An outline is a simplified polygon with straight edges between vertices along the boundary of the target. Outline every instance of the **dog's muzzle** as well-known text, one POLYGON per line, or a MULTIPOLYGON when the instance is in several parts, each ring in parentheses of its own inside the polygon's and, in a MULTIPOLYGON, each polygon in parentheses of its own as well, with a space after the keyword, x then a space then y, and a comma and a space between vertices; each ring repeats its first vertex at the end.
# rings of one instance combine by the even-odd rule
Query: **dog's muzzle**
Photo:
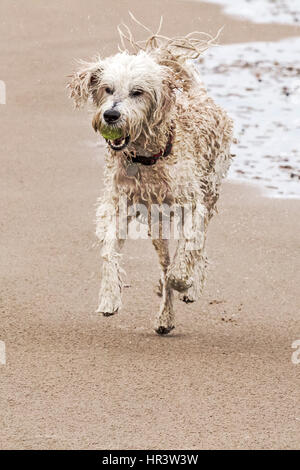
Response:
POLYGON ((97 113, 94 117, 92 123, 95 132, 99 131, 100 133, 105 139, 112 150, 117 151, 121 151, 127 147, 130 141, 130 135, 123 135, 122 128, 118 128, 116 123, 120 116, 120 112, 113 110, 107 110, 103 115, 104 120, 106 124, 104 124, 101 118, 101 114, 97 113))

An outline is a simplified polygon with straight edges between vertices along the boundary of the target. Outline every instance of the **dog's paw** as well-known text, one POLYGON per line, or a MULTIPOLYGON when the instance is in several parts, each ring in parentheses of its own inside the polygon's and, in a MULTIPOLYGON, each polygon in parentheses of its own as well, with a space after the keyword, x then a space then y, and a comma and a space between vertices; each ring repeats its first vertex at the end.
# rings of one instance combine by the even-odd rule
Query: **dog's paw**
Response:
POLYGON ((184 302, 187 304, 195 302, 197 300, 194 297, 187 292, 183 293, 180 293, 179 296, 179 300, 183 301, 184 302))
POLYGON ((196 289, 194 283, 187 291, 179 293, 179 299, 187 304, 195 302, 199 298, 199 294, 196 289))
POLYGON ((170 274, 168 278, 169 285, 175 290, 179 291, 180 292, 184 292, 188 290, 192 285, 193 284, 193 280, 191 277, 183 278, 178 277, 172 274, 170 274))
POLYGON ((99 313, 106 317, 114 315, 118 313, 119 309, 121 306, 121 302, 116 300, 102 298, 98 307, 95 313, 99 313))
POLYGON ((118 308, 116 311, 110 312, 105 312, 98 309, 97 309, 96 313, 100 313, 101 314, 105 317, 108 317, 114 315, 118 313, 118 308))
POLYGON ((163 326, 157 326, 159 327, 155 328, 155 332, 159 335, 166 335, 176 327, 174 326, 167 327, 163 326))
POLYGON ((192 285, 187 291, 179 293, 179 299, 187 304, 195 302, 198 300, 202 292, 203 284, 197 282, 197 278, 195 279, 194 277, 194 281, 192 285))

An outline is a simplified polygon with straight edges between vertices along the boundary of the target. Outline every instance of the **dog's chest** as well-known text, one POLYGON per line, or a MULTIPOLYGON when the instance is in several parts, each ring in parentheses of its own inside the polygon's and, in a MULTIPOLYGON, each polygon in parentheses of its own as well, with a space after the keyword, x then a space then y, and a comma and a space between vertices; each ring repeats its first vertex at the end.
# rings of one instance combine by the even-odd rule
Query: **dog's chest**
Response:
POLYGON ((115 188, 117 193, 124 194, 133 202, 140 203, 147 201, 151 203, 172 203, 173 199, 173 183, 169 168, 159 162, 154 165, 150 166, 128 162, 124 163, 126 164, 119 165, 116 171, 114 180, 115 182, 115 188))

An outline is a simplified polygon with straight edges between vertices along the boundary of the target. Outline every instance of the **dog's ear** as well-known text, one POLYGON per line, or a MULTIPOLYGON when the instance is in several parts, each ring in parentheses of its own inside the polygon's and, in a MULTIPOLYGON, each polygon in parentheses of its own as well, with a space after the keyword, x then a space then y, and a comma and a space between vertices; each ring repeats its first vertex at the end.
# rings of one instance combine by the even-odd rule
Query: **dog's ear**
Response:
POLYGON ((159 100, 157 102, 157 106, 154 115, 154 125, 158 125, 164 120, 166 115, 171 108, 175 100, 175 94, 176 84, 174 81, 174 77, 172 71, 168 68, 164 66, 164 71, 163 86, 161 91, 159 100))
POLYGON ((70 91, 69 97, 74 100, 75 107, 78 108, 82 106, 86 103, 90 96, 93 96, 100 84, 103 68, 102 62, 98 59, 97 62, 90 63, 86 62, 81 62, 81 68, 69 76, 69 81, 67 87, 70 91))
POLYGON ((192 81, 190 71, 189 73, 190 66, 187 65, 186 60, 178 55, 176 56, 168 49, 164 47, 159 47, 152 52, 152 54, 157 63, 163 68, 168 80, 174 91, 175 88, 181 91, 187 92, 191 87, 192 81))
POLYGON ((189 72, 189 68, 186 64, 182 64, 174 59, 166 60, 160 63, 168 69, 171 76, 173 87, 181 91, 186 92, 190 90, 192 82, 191 78, 191 74, 189 72))

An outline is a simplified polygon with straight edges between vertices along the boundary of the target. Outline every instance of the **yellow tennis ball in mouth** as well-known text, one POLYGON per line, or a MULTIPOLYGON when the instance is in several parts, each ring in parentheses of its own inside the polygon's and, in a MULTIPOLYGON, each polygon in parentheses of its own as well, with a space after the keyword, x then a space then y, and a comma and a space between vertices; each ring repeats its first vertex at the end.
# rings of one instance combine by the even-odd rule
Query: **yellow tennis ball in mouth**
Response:
POLYGON ((100 129, 100 131, 101 135, 106 139, 111 141, 119 139, 122 137, 123 137, 123 133, 121 129, 116 128, 112 128, 109 126, 105 126, 100 129))

